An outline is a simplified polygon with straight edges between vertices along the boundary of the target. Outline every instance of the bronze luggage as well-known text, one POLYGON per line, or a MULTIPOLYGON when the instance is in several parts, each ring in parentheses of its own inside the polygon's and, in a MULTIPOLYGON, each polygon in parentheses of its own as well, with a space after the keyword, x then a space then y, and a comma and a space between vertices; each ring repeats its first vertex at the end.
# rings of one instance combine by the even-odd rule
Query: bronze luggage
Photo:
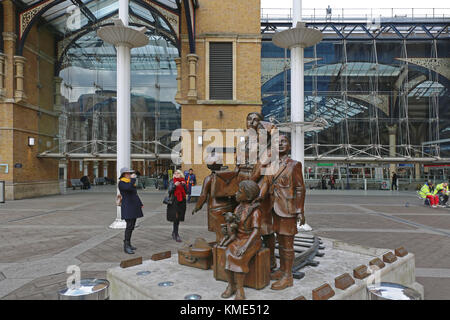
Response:
POLYGON ((212 248, 204 239, 198 238, 194 244, 184 248, 178 250, 178 260, 179 264, 206 270, 210 269, 213 261, 212 252, 212 248))
MULTIPOLYGON (((262 289, 267 286, 270 282, 270 250, 267 248, 261 248, 258 252, 255 257, 250 260, 249 268, 249 272, 246 276, 244 286, 256 289, 262 289)), ((215 246, 213 249, 214 269, 214 278, 217 280, 227 281, 225 271, 225 258, 226 247, 219 247, 215 246)))

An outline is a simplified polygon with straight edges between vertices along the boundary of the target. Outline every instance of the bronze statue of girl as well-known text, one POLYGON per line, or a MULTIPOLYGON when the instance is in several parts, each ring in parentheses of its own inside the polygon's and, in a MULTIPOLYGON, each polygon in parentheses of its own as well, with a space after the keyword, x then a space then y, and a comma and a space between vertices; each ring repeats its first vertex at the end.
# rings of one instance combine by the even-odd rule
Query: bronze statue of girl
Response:
POLYGON ((256 254, 262 245, 260 230, 261 226, 261 210, 258 208, 259 204, 252 204, 252 201, 258 197, 259 193, 259 188, 258 184, 250 180, 244 180, 239 183, 239 188, 236 194, 236 200, 239 204, 233 213, 238 217, 238 229, 236 239, 229 244, 226 251, 226 258, 225 269, 227 276, 228 285, 226 289, 222 294, 222 298, 228 298, 236 293, 235 300, 241 300, 245 299, 244 287, 245 276, 249 271, 249 262, 256 254))

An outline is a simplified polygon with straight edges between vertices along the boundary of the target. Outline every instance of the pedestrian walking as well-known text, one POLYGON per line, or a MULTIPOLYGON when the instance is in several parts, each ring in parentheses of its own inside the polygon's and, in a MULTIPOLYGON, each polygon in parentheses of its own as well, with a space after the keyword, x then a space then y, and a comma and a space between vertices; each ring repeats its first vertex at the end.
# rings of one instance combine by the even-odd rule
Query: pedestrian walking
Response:
POLYGON ((191 198, 191 194, 192 186, 196 185, 196 177, 194 173, 192 168, 190 168, 188 172, 185 176, 186 183, 188 188, 187 191, 188 197, 187 202, 189 203, 191 198))
POLYGON ((118 185, 121 198, 121 218, 126 221, 126 226, 124 240, 124 251, 128 254, 134 254, 134 252, 137 248, 131 245, 131 238, 133 230, 134 230, 137 218, 143 217, 143 213, 142 211, 143 205, 137 193, 136 178, 137 177, 133 170, 125 167, 120 170, 120 176, 118 185))
POLYGON ((398 178, 396 173, 394 172, 392 177, 391 190, 396 190, 398 189, 397 184, 397 182, 398 178))
POLYGON ((176 170, 174 174, 173 180, 171 180, 169 184, 168 195, 169 201, 167 204, 167 221, 173 222, 173 228, 172 237, 174 241, 180 242, 182 241, 179 235, 179 223, 184 221, 186 209, 187 184, 183 176, 183 172, 180 170, 176 170))
POLYGON ((168 187, 169 177, 168 171, 165 171, 163 174, 163 186, 164 190, 167 190, 168 187))
POLYGON ((326 183, 326 179, 325 175, 322 175, 321 182, 321 186, 323 190, 326 190, 327 188, 326 183))
POLYGON ((330 175, 330 186, 332 190, 336 189, 335 184, 335 180, 334 175, 330 175))

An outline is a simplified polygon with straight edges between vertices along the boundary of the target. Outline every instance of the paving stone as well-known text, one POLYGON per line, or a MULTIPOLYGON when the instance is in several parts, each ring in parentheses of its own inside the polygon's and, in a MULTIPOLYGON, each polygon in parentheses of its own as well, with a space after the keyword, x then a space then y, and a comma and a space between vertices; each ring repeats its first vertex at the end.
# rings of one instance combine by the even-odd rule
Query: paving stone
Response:
MULTIPOLYGON (((11 281, 3 271, 18 262, 19 270, 30 270, 66 253, 68 261, 79 261, 80 265, 87 262, 86 269, 103 268, 130 258, 123 250, 123 230, 114 230, 107 228, 115 219, 116 212, 113 200, 116 187, 108 186, 104 188, 99 187, 94 190, 69 192, 65 195, 12 201, 0 205, 0 263, 1 267, 0 280, 5 289, 5 282, 11 281), (97 236, 105 233, 105 241, 97 236)), ((416 267, 450 269, 450 233, 433 234, 433 229, 425 230, 407 223, 419 223, 431 228, 450 229, 450 210, 442 208, 433 210, 423 207, 417 200, 414 193, 367 192, 345 191, 307 190, 305 218, 318 235, 364 246, 393 249, 407 245, 408 251, 416 255, 416 267), (393 221, 389 217, 399 217, 406 221, 393 221), (327 228, 333 231, 317 231, 321 228, 327 228), (386 230, 397 230, 397 232, 386 232, 386 230), (384 217, 375 213, 387 214, 384 217)), ((171 239, 172 224, 166 221, 165 206, 161 205, 165 194, 151 188, 138 192, 145 206, 144 211, 145 218, 138 220, 139 227, 134 231, 132 241, 138 248, 135 254, 149 260, 154 253, 170 250, 174 254, 187 243, 192 243, 198 236, 214 242, 215 235, 207 231, 207 221, 206 208, 192 216, 190 213, 195 204, 188 204, 185 221, 180 224, 180 234, 184 242, 178 243, 171 239)), ((43 276, 28 279, 26 274, 21 275, 15 285, 8 285, 13 291, 2 291, 0 299, 57 299, 57 290, 64 287, 68 275, 55 267, 39 271, 43 276)), ((425 286, 425 299, 450 299, 450 278, 418 277, 417 281, 425 286)), ((82 278, 93 277, 106 278, 106 270, 90 271, 81 269, 82 278)))

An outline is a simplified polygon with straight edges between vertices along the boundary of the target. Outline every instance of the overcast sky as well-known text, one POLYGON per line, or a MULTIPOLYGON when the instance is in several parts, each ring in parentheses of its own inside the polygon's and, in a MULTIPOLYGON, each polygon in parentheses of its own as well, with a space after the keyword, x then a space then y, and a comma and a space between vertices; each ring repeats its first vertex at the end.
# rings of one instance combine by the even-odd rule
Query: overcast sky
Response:
MULTIPOLYGON (((450 8, 450 0, 430 0, 426 1, 420 0, 395 0, 397 1, 389 0, 363 1, 358 0, 302 0, 302 8, 325 8, 329 5, 333 8, 450 8)), ((261 8, 292 8, 292 0, 261 0, 261 8)))

